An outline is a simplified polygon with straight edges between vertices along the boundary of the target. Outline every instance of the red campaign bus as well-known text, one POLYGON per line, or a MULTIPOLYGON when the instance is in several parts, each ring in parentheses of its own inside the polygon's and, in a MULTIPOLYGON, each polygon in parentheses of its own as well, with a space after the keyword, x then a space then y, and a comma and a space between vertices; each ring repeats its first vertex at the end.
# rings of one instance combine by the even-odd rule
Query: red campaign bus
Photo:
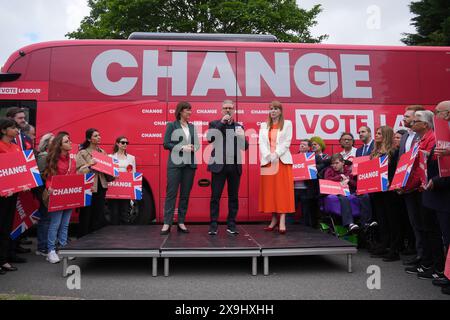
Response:
MULTIPOLYGON (((291 151, 297 152, 300 139, 318 135, 326 140, 328 154, 341 150, 337 141, 341 132, 350 131, 357 137, 357 130, 362 124, 373 128, 386 124, 396 128, 400 126, 405 106, 417 103, 431 108, 440 101, 447 100, 450 86, 450 47, 417 47, 363 46, 258 42, 251 38, 240 41, 167 40, 80 40, 39 43, 25 47, 12 54, 4 66, 0 75, 0 116, 4 114, 4 109, 11 106, 20 106, 28 108, 30 123, 36 123, 38 137, 48 132, 67 130, 75 142, 82 143, 86 128, 95 127, 101 132, 103 148, 110 153, 116 136, 126 135, 130 140, 129 153, 136 156, 138 168, 144 175, 143 200, 138 207, 138 223, 147 223, 153 220, 162 221, 166 189, 166 163, 169 152, 163 149, 162 143, 167 121, 173 121, 175 105, 180 101, 189 101, 193 106, 192 120, 203 137, 203 148, 196 154, 201 157, 210 151, 205 136, 209 121, 221 118, 221 102, 225 99, 236 101, 237 121, 244 123, 251 145, 246 157, 239 195, 240 207, 237 221, 267 220, 270 216, 258 214, 259 165, 254 158, 257 153, 257 135, 259 124, 268 117, 268 105, 273 99, 283 102, 286 118, 293 121, 294 133, 291 151)), ((189 205, 187 222, 209 222, 210 174, 204 161, 197 171, 189 205)), ((221 221, 225 220, 227 212, 226 190, 221 205, 221 221)))

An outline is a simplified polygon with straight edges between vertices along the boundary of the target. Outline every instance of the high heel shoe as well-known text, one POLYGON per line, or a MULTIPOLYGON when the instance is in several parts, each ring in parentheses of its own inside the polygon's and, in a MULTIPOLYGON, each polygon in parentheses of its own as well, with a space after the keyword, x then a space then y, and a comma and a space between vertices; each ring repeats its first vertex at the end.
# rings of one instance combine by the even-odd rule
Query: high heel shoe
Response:
POLYGON ((279 228, 279 233, 282 235, 286 234, 286 231, 288 230, 279 228))
POLYGON ((181 228, 178 224, 177 227, 177 231, 183 233, 189 233, 189 231, 186 227, 186 229, 181 228))
POLYGON ((269 226, 264 228, 263 230, 268 232, 272 232, 273 231, 277 228, 278 224, 277 222, 273 227, 271 227, 269 226))
POLYGON ((160 233, 160 235, 167 235, 169 234, 171 230, 171 226, 169 226, 169 228, 165 230, 161 230, 160 233))

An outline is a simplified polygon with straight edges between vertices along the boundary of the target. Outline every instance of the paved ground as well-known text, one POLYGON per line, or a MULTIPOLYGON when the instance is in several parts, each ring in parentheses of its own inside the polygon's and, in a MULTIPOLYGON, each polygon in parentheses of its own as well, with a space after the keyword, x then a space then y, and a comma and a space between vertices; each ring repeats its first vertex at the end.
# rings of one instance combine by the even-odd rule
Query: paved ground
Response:
POLYGON ((67 279, 62 278, 62 264, 51 265, 42 258, 31 254, 24 255, 30 262, 19 266, 19 271, 0 276, 0 294, 12 294, 91 299, 248 299, 407 299, 446 299, 450 300, 450 296, 441 295, 440 289, 433 286, 430 281, 417 279, 415 276, 404 273, 401 262, 384 263, 379 259, 374 259, 365 251, 360 251, 353 259, 353 273, 346 273, 346 256, 288 257, 272 257, 270 265, 271 276, 262 276, 262 259, 259 257, 258 276, 251 276, 251 258, 194 258, 185 258, 171 259, 171 277, 162 276, 163 267, 161 258, 159 262, 159 277, 151 277, 151 259, 119 259, 115 258, 95 259, 78 259, 72 262, 81 268, 81 290, 68 290, 66 283, 67 279), (366 273, 369 265, 379 265, 381 272, 381 289, 368 290, 366 281, 370 275, 366 273))

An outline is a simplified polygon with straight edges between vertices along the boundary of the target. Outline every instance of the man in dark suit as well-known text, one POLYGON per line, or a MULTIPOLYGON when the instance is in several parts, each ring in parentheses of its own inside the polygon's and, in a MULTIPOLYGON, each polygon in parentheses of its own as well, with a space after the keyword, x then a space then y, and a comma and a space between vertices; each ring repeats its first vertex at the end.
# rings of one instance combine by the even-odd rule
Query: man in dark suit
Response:
POLYGON ((33 141, 30 137, 25 134, 23 130, 27 125, 25 110, 21 108, 17 107, 12 107, 6 110, 6 117, 11 119, 15 121, 19 129, 19 134, 13 142, 20 146, 21 150, 26 150, 33 149, 33 141))
MULTIPOLYGON (((450 177, 440 177, 438 161, 439 157, 450 156, 450 155, 446 155, 436 147, 432 151, 429 156, 427 164, 427 172, 428 182, 422 195, 423 206, 433 211, 436 216, 440 231, 442 232, 442 237, 444 248, 445 246, 444 252, 448 252, 448 248, 450 245, 450 177)), ((435 113, 436 117, 445 120, 450 121, 450 101, 443 101, 436 106, 435 113)), ((436 271, 433 275, 433 284, 442 287, 444 293, 450 294, 450 281, 446 276, 436 271)), ((440 252, 442 252, 442 248, 437 247, 437 249, 441 249, 440 252)))
POLYGON ((214 145, 208 165, 208 171, 212 172, 210 211, 211 222, 209 232, 210 235, 216 235, 218 228, 219 206, 221 197, 225 183, 228 182, 228 205, 227 232, 231 234, 238 234, 235 222, 238 210, 238 193, 241 174, 242 176, 242 159, 241 150, 248 150, 248 142, 245 136, 243 126, 235 122, 234 117, 236 111, 234 103, 230 100, 225 100, 222 104, 222 119, 210 122, 207 135, 208 141, 214 145))
MULTIPOLYGON (((415 241, 415 248, 417 252, 417 256, 404 262, 405 265, 415 266, 419 265, 424 254, 423 224, 422 216, 420 211, 421 205, 421 194, 416 190, 413 192, 402 194, 407 210, 410 224, 414 233, 415 241)), ((410 105, 405 110, 403 121, 404 128, 407 128, 408 132, 402 136, 400 143, 398 159, 400 159, 401 155, 409 151, 418 137, 416 133, 411 129, 415 112, 417 111, 426 110, 420 105, 410 105)))
POLYGON ((358 131, 359 136, 361 141, 363 142, 363 146, 357 149, 356 153, 356 157, 366 156, 370 155, 373 150, 374 146, 374 139, 373 141, 372 136, 371 129, 367 126, 362 126, 358 131))

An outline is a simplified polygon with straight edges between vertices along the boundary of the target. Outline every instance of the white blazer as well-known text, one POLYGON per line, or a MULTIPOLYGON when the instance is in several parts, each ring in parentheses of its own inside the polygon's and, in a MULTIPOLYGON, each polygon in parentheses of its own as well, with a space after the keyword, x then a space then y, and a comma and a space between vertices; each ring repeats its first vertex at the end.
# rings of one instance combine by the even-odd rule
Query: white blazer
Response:
MULTIPOLYGON (((285 164, 293 164, 292 156, 289 149, 291 144, 292 136, 293 132, 292 123, 290 120, 284 120, 284 125, 282 130, 278 132, 277 137, 275 153, 277 154, 280 161, 285 164)), ((269 130, 267 127, 267 122, 262 122, 259 132, 259 140, 260 162, 261 166, 263 166, 270 163, 270 147, 269 130)))
POLYGON ((122 160, 118 159, 118 155, 117 153, 109 155, 113 158, 118 160, 119 162, 119 172, 127 172, 127 168, 129 164, 130 165, 132 166, 132 172, 136 173, 136 162, 135 157, 129 154, 127 154, 127 156, 126 160, 122 160))

